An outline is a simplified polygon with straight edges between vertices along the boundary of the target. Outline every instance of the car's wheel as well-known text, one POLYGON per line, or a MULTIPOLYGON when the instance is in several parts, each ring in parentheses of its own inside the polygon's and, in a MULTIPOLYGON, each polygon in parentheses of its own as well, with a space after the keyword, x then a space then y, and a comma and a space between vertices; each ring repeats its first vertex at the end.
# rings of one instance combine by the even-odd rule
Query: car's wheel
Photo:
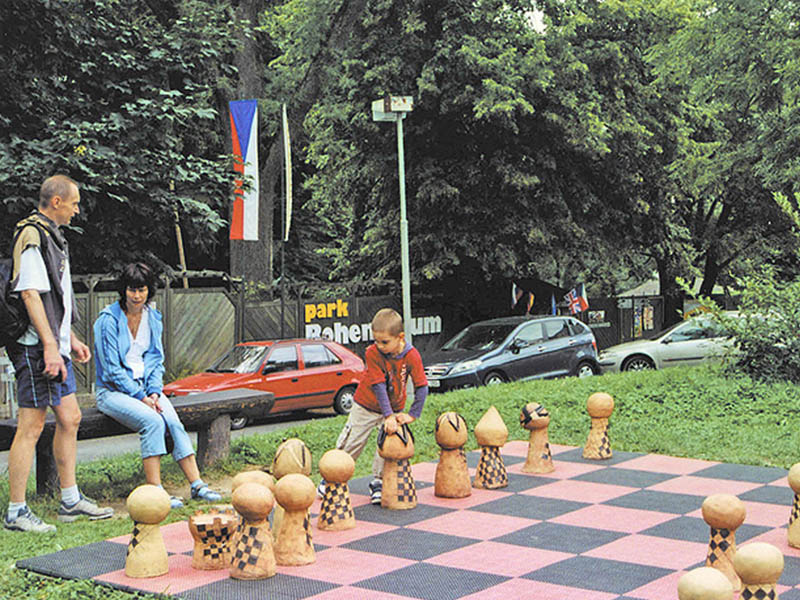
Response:
POLYGON ((231 430, 238 430, 244 428, 249 422, 248 416, 238 415, 231 417, 231 430))
POLYGON ((632 371, 650 370, 655 368, 653 361, 649 358, 643 355, 634 355, 624 361, 621 370, 625 372, 632 371))
POLYGON ((500 384, 506 382, 506 378, 500 373, 496 372, 489 372, 484 379, 484 384, 488 386, 500 384))
POLYGON ((591 362, 585 361, 578 364, 576 371, 576 376, 579 378, 589 377, 599 374, 596 368, 591 362))
POLYGON ((352 407, 354 399, 355 388, 350 385, 339 390, 334 400, 333 407, 338 414, 348 414, 352 407))

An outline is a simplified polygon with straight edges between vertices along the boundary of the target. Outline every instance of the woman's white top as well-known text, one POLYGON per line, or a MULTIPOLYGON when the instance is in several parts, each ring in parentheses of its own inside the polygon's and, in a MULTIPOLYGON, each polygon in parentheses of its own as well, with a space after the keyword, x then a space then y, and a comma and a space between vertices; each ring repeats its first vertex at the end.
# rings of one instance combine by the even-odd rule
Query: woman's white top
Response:
POLYGON ((132 370, 134 379, 143 379, 145 367, 143 357, 150 344, 150 333, 148 307, 144 307, 139 326, 135 338, 128 327, 128 334, 130 338, 131 344, 126 356, 126 361, 128 365, 132 370))

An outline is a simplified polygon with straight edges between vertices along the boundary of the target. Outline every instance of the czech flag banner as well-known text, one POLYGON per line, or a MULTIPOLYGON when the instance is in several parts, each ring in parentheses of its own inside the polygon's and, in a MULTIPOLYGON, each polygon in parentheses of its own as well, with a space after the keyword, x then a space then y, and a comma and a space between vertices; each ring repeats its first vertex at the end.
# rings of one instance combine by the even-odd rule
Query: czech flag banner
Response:
POLYGON ((229 102, 234 157, 234 169, 238 175, 235 181, 234 198, 230 234, 230 240, 258 240, 259 199, 258 148, 258 116, 257 99, 232 101, 229 102), (250 183, 249 188, 245 190, 244 185, 245 179, 250 183))

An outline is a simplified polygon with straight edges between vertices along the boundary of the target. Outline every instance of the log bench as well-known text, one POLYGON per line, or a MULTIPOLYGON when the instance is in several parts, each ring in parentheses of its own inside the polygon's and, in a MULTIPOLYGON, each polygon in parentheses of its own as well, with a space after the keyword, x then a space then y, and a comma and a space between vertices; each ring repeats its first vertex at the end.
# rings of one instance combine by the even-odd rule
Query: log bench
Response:
MULTIPOLYGON (((232 415, 242 415, 255 418, 267 415, 274 405, 274 397, 272 393, 248 389, 234 389, 230 390, 194 394, 169 398, 187 430, 198 431, 198 446, 196 455, 198 466, 202 469, 228 456, 230 448, 230 424, 232 415)), ((56 422, 52 411, 48 411, 44 428, 36 447, 36 494, 54 493, 60 490, 52 445, 56 422)), ((92 439, 131 433, 130 429, 92 407, 83 409, 77 439, 92 439)), ((16 419, 0 420, 0 450, 9 450, 18 424, 16 419)))

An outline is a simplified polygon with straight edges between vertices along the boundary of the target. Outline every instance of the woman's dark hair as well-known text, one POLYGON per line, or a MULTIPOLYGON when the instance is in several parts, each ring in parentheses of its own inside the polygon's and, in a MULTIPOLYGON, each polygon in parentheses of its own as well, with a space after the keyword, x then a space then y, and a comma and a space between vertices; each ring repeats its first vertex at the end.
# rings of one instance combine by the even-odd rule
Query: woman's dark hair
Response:
POLYGON ((122 272, 118 280, 118 291, 120 298, 120 304, 123 310, 127 310, 126 303, 126 292, 127 288, 139 288, 147 285, 148 290, 147 303, 151 300, 156 291, 156 277, 151 268, 147 265, 140 262, 129 264, 123 268, 122 272))

